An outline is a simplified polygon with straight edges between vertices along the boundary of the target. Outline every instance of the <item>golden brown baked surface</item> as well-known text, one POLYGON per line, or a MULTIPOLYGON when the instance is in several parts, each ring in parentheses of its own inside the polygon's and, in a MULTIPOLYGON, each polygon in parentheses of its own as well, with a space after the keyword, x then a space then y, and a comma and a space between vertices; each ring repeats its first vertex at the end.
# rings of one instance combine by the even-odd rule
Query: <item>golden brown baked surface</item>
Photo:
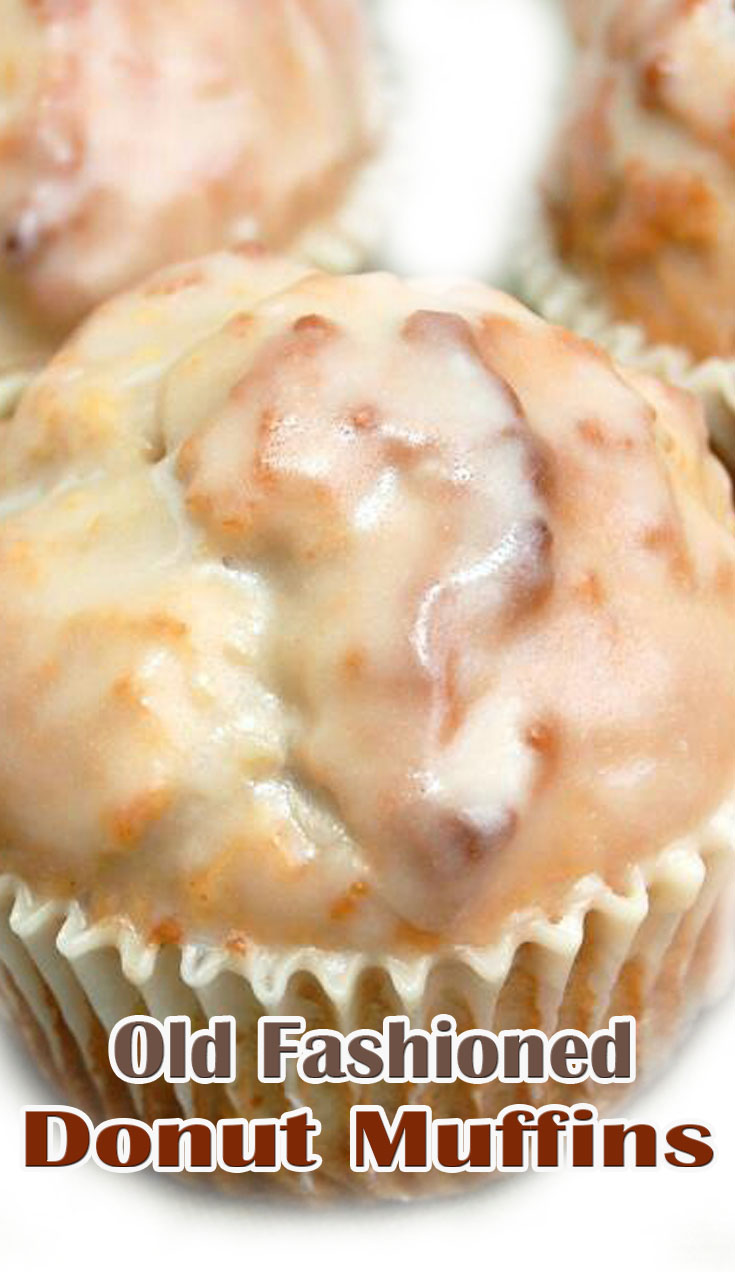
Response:
POLYGON ((553 915, 575 881, 594 872, 615 885, 631 865, 703 826, 732 791, 735 768, 735 551, 727 479, 708 451, 699 407, 684 394, 614 367, 606 355, 479 284, 404 283, 388 275, 338 279, 253 253, 217 256, 167 271, 101 309, 48 365, 0 436, 0 869, 17 873, 42 893, 78 897, 92 916, 124 914, 158 938, 252 939, 387 951, 455 942, 488 944, 511 912, 538 905, 553 915))
POLYGON ((652 340, 683 346, 699 358, 735 354, 735 11, 729 0, 603 0, 590 6, 572 111, 546 180, 548 204, 561 253, 571 264, 595 276, 616 314, 642 323, 652 340))
POLYGON ((297 244, 306 232, 334 216, 375 140, 376 85, 362 9, 357 0, 135 0, 44 0, 0 0, 0 364, 39 357, 96 304, 162 265, 246 240, 263 239, 272 247, 297 244))

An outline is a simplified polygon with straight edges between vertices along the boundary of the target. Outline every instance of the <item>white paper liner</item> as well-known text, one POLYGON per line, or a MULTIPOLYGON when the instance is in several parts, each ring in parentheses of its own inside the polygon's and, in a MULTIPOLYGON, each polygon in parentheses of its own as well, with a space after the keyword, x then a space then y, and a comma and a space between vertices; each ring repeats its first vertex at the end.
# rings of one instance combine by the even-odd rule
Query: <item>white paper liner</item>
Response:
POLYGON ((514 1102, 610 1103, 630 1087, 469 1085, 305 1086, 291 1076, 284 1087, 259 1087, 255 1075, 257 1020, 262 1014, 304 1015, 308 1028, 380 1028, 386 1014, 407 1014, 413 1026, 427 1028, 441 1011, 454 1015, 460 1029, 538 1028, 550 1035, 562 1027, 594 1032, 616 1014, 635 1015, 638 1022, 638 1070, 647 1076, 662 1062, 694 1015, 716 997, 729 981, 735 932, 735 801, 722 808, 703 833, 677 843, 650 862, 630 870, 626 889, 618 893, 592 875, 573 888, 564 918, 553 922, 536 913, 517 914, 500 941, 485 949, 461 947, 409 959, 254 945, 244 953, 195 945, 156 947, 144 944, 130 926, 114 921, 89 925, 77 903, 39 902, 25 885, 8 876, 0 878, 0 994, 33 1052, 68 1098, 97 1117, 269 1117, 308 1104, 324 1124, 318 1146, 325 1163, 318 1173, 230 1176, 219 1182, 250 1190, 263 1184, 297 1192, 353 1191, 395 1197, 468 1182, 466 1176, 351 1175, 348 1164, 348 1111, 351 1103, 382 1104, 390 1114, 407 1102, 430 1103, 437 1116, 490 1117, 514 1102), (231 1085, 126 1085, 112 1075, 107 1058, 107 1038, 116 1021, 130 1014, 189 1015, 198 1027, 214 1015, 234 1015, 238 1026, 238 1079, 231 1085))
POLYGON ((714 444, 731 471, 735 470, 735 360, 717 357, 698 362, 686 349, 651 342, 642 327, 616 318, 594 281, 566 265, 557 255, 549 225, 541 213, 536 214, 532 228, 520 250, 518 288, 521 298, 543 317, 601 345, 621 364, 649 373, 692 392, 703 402, 714 444))

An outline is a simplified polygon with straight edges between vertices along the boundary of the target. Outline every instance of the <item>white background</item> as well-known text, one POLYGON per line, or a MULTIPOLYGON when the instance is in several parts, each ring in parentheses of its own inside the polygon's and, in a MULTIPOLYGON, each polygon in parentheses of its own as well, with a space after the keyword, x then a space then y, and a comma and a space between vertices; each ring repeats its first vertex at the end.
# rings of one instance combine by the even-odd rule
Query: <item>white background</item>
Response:
MULTIPOLYGON (((4 1272, 73 1272, 258 1267, 389 1269, 407 1264, 416 1271, 473 1264, 488 1272, 503 1261, 518 1269, 592 1266, 602 1272, 618 1268, 723 1269, 735 1267, 735 1014, 732 997, 706 1019, 697 1038, 684 1048, 665 1077, 651 1090, 640 1092, 626 1113, 663 1128, 685 1121, 704 1122, 715 1133, 716 1161, 705 1170, 572 1171, 509 1179, 466 1198, 407 1206, 304 1208, 223 1201, 152 1173, 128 1177, 108 1175, 91 1164, 75 1171, 24 1172, 21 1167, 21 1106, 54 1100, 3 1029, 0 1035, 0 1268, 4 1272)), ((377 11, 399 80, 392 110, 401 116, 400 161, 394 173, 394 198, 383 261, 395 269, 416 273, 471 272, 499 281, 511 271, 513 242, 568 78, 563 35, 553 0, 379 0, 377 11)))

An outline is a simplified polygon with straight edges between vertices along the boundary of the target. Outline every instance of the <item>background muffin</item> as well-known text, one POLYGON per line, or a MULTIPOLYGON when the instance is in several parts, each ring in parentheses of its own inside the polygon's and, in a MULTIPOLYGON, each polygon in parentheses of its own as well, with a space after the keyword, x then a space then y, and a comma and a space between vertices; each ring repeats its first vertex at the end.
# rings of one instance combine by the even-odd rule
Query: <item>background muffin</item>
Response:
POLYGON ((575 38, 585 43, 590 36, 600 16, 605 10, 607 0, 562 0, 575 38))
POLYGON ((583 282, 580 287, 560 270, 531 269, 528 297, 548 313, 605 340, 617 355, 632 357, 687 383, 713 400, 713 420, 721 445, 732 450, 735 376, 732 365, 701 368, 703 360, 735 357, 735 152, 732 133, 732 104, 735 91, 735 12, 727 0, 699 0, 685 5, 673 0, 609 0, 587 7, 589 20, 569 119, 552 160, 544 188, 552 251, 583 282), (639 335, 615 329, 614 320, 634 323, 639 335), (681 349, 679 358, 656 351, 658 344, 681 349))
POLYGON ((0 373, 35 363, 96 304, 160 265, 251 238, 325 256, 337 266, 356 264, 362 246, 348 220, 359 170, 376 143, 376 82, 363 10, 357 0, 174 0, 152 5, 142 0, 33 4, 25 0, 1 0, 3 42, 0 63, 0 373))
MULTIPOLYGON (((311 1026, 369 1025, 400 1009, 424 1025, 443 1009, 467 1026, 595 1029, 617 1011, 638 1016, 645 1072, 708 994, 727 942, 735 750, 735 544, 727 479, 708 450, 703 422, 692 398, 613 365, 605 354, 479 285, 407 284, 386 275, 339 279, 253 254, 218 256, 168 271, 100 310, 39 376, 0 438, 0 836, 5 901, 0 936, 8 1000, 68 1081, 79 1081, 105 1108, 142 1092, 110 1091, 103 1032, 141 1004, 157 1015, 235 1011, 242 1027, 241 1082, 226 1090, 147 1093, 147 1116, 179 1099, 204 1111, 268 1109, 296 1094, 256 1088, 251 1054, 258 1014, 270 1009, 305 1015, 311 1026)), ((326 1126, 324 1181, 346 1183, 348 1087, 301 1091, 326 1126)), ((456 1117, 550 1092, 456 1086, 424 1093, 437 1109, 456 1117)), ((402 1103, 403 1090, 360 1090, 361 1102, 402 1103)), ((390 1176, 375 1187, 412 1187, 390 1176)))

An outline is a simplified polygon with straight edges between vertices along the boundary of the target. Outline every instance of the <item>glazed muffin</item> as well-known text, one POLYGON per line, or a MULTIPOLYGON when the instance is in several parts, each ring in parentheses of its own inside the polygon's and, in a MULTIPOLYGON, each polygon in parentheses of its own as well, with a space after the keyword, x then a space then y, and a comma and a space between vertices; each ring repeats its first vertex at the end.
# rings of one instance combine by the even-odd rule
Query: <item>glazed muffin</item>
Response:
MULTIPOLYGON (((3 876, 0 948, 5 999, 34 1048, 87 1106, 165 1116, 181 1108, 209 1116, 270 1116, 296 1102, 312 1105, 323 1124, 321 1186, 411 1190, 424 1178, 349 1176, 347 1143, 349 1103, 402 1104, 403 1087, 257 1087, 254 1060, 257 1019, 264 1013, 303 1014, 311 1028, 377 1027, 395 1011, 424 1026, 445 1010, 464 1028, 598 1028, 617 1012, 638 1017, 642 1072, 658 1064, 715 986, 728 945, 735 777, 735 544, 728 480, 708 450, 701 410, 690 396, 614 365, 606 354, 478 284, 407 283, 387 275, 338 278, 253 253, 219 255, 167 271, 101 309, 47 366, 0 435, 0 861, 3 876), (124 1088, 106 1067, 105 1035, 120 1017, 135 1012, 238 1017, 241 1076, 227 1088, 124 1088)), ((517 1100, 545 1101, 550 1090, 454 1084, 411 1093, 447 1116, 486 1116, 517 1100)))
POLYGON ((576 39, 585 44, 594 29, 600 15, 604 12, 606 0, 563 0, 565 10, 572 31, 576 39))
POLYGON ((96 305, 157 267, 200 253, 254 239, 317 257, 338 268, 355 266, 362 253, 358 212, 361 172, 377 141, 377 88, 367 26, 360 0, 170 0, 152 5, 144 0, 84 0, 74 4, 0 0, 3 45, 0 55, 0 374, 6 372, 6 393, 14 387, 10 378, 35 365, 96 305))
POLYGON ((729 417, 719 424, 721 442, 732 452, 735 430, 735 230, 735 147, 732 124, 735 76, 735 12, 728 0, 604 0, 587 8, 586 48, 581 55, 571 114, 549 169, 545 190, 552 251, 559 265, 551 278, 537 267, 527 295, 546 313, 605 340, 616 354, 634 357, 653 369, 667 371, 710 397, 729 417), (615 328, 615 321, 633 324, 639 336, 615 328), (656 351, 661 344, 681 351, 678 357, 656 351), (701 368, 702 361, 720 359, 717 367, 701 368))

